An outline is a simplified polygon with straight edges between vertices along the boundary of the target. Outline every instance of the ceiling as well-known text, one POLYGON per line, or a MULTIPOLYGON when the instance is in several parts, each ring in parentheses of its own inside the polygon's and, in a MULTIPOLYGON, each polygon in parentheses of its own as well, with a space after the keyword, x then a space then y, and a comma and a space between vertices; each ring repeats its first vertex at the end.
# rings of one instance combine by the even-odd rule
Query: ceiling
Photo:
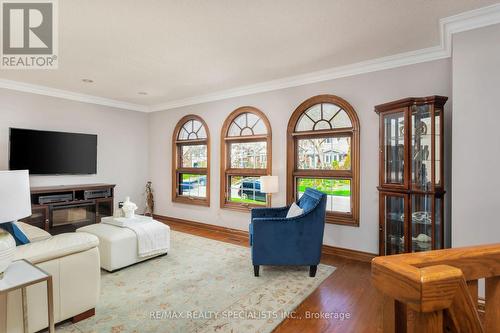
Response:
POLYGON ((102 97, 125 102, 149 106, 320 70, 433 46, 439 45, 439 19, 498 2, 498 0, 238 0, 139 0, 65 0, 59 2, 59 68, 55 70, 0 70, 0 78, 102 97), (83 83, 82 78, 92 79, 94 83, 83 83), (148 92, 144 96, 137 92, 148 92))

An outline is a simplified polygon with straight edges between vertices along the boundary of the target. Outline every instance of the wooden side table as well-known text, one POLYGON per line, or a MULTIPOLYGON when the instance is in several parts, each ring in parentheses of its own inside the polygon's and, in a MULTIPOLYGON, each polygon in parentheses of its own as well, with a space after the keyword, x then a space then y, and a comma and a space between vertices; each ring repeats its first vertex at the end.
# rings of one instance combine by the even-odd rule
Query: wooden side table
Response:
POLYGON ((23 324, 24 332, 29 332, 28 327, 27 293, 26 292, 27 287, 45 281, 47 285, 48 318, 49 330, 50 333, 55 333, 54 322, 53 287, 51 275, 34 265, 25 260, 19 260, 11 263, 11 264, 4 273, 3 279, 0 280, 0 309, 4 307, 5 309, 0 315, 0 333, 6 331, 6 327, 2 327, 2 325, 6 325, 7 319, 7 294, 11 291, 21 289, 22 296, 23 324))

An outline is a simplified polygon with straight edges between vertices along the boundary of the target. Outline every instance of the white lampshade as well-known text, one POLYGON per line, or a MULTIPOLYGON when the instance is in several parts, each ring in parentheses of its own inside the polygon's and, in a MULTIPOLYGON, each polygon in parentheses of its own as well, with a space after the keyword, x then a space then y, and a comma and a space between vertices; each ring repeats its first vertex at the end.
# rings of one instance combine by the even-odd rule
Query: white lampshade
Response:
POLYGON ((29 179, 29 175, 28 170, 22 170, 18 171, 0 171, 0 223, 9 222, 24 218, 31 215, 31 201, 29 179))
POLYGON ((265 193, 275 193, 279 192, 278 176, 262 176, 260 177, 261 187, 260 192, 265 193))

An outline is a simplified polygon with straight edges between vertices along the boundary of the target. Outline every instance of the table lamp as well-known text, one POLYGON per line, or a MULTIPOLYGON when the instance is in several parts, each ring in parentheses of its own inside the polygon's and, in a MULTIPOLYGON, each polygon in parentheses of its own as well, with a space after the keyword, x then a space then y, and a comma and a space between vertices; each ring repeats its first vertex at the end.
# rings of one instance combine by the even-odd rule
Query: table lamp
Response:
MULTIPOLYGON (((266 199, 269 199, 272 193, 276 193, 280 191, 279 190, 278 176, 262 176, 261 175, 260 180, 261 185, 260 192, 265 193, 266 193, 266 199)), ((267 200, 267 203, 271 201, 267 200)))
POLYGON ((7 232, 1 228, 3 223, 6 227, 7 224, 31 215, 31 201, 29 179, 29 175, 28 170, 22 170, 18 171, 0 171, 0 280, 4 272, 12 261, 15 252, 16 244, 15 239, 7 232))

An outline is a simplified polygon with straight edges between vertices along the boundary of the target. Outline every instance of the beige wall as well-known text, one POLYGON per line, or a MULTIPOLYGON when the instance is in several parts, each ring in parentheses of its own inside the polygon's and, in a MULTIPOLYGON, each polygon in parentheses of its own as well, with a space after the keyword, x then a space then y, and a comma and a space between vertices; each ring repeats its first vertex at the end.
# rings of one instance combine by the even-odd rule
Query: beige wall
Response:
POLYGON ((453 139, 453 205, 452 242, 453 246, 473 245, 500 241, 500 226, 498 208, 500 201, 500 180, 498 173, 500 162, 500 112, 498 104, 498 97, 500 90, 500 24, 455 35, 453 46, 453 94, 454 98, 453 139))
MULTIPOLYGON (((335 94, 345 99, 353 105, 360 119, 361 129, 361 197, 360 228, 334 225, 327 225, 324 238, 325 244, 375 253, 378 252, 378 193, 376 187, 378 183, 378 117, 373 110, 374 105, 410 96, 424 96, 436 94, 451 96, 451 60, 441 60, 432 62, 324 82, 286 89, 158 112, 150 114, 150 176, 153 182, 156 198, 156 212, 160 214, 239 229, 247 230, 249 222, 249 214, 219 209, 219 191, 220 133, 222 125, 228 114, 239 106, 248 105, 255 106, 264 112, 271 122, 273 135, 273 174, 279 176, 280 186, 280 193, 273 195, 273 206, 284 206, 286 199, 286 128, 289 117, 296 107, 307 98, 320 94, 335 94), (210 208, 171 203, 171 141, 172 133, 177 121, 186 114, 197 114, 207 122, 211 136, 212 161, 211 180, 211 204, 210 208)), ((449 131, 450 123, 450 101, 447 105, 447 126, 449 131)))
POLYGON ((89 133, 98 135, 98 171, 96 175, 74 176, 31 176, 31 182, 32 186, 49 185, 58 185, 103 182, 117 184, 115 204, 128 195, 143 207, 143 188, 147 180, 148 166, 148 115, 144 113, 123 110, 32 94, 0 89, 0 170, 8 170, 9 127, 13 127, 48 130, 89 133))

